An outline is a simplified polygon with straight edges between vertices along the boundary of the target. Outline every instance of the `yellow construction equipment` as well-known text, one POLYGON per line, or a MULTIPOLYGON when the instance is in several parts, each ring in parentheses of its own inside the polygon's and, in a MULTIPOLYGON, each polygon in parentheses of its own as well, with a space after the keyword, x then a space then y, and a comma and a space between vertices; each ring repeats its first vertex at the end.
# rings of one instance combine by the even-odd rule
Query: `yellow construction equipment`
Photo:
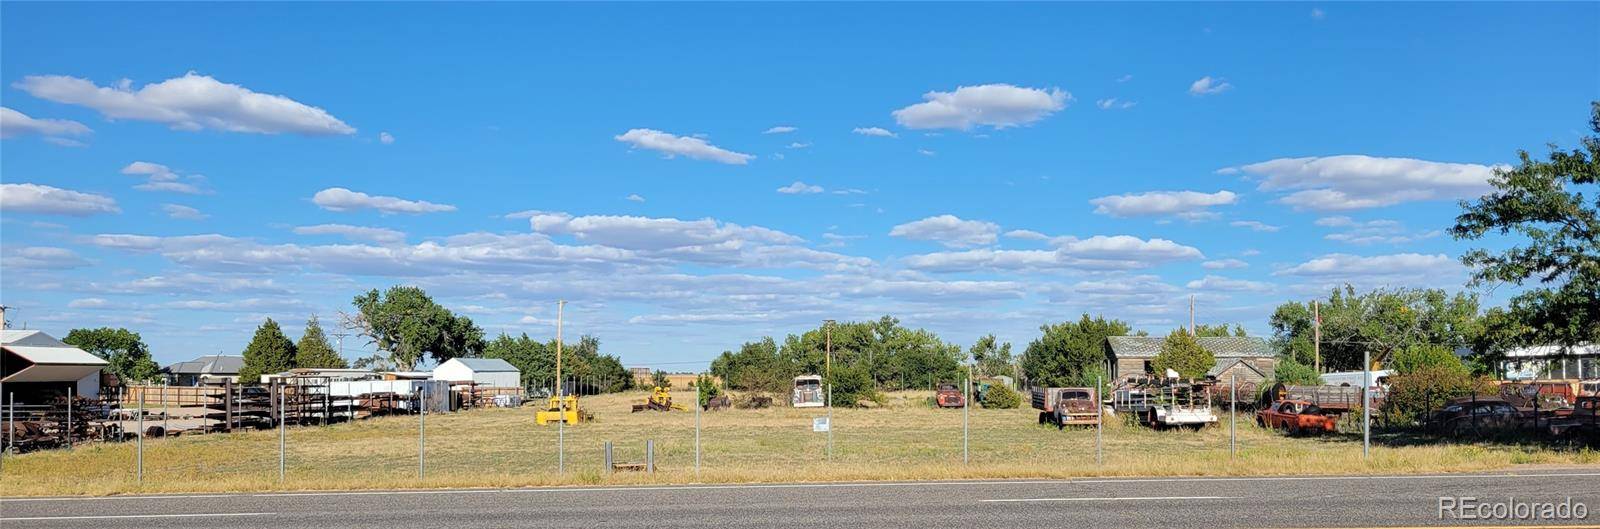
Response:
POLYGON ((546 409, 536 412, 536 424, 543 425, 564 420, 566 424, 576 424, 585 420, 593 420, 593 415, 581 412, 578 403, 577 395, 569 395, 564 397, 550 396, 546 409))
POLYGON ((684 407, 673 404, 671 396, 667 389, 662 387, 654 387, 651 394, 644 404, 634 404, 632 407, 632 412, 648 411, 668 411, 672 410, 685 411, 684 407))

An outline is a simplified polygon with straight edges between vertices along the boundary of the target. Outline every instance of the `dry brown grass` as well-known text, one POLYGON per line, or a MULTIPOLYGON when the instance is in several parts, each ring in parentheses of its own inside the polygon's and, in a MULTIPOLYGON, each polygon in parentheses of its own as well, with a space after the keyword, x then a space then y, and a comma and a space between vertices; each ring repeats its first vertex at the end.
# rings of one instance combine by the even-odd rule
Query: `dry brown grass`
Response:
MULTIPOLYGON (((598 421, 565 428, 566 474, 557 473, 557 427, 533 424, 533 408, 480 410, 427 417, 427 478, 417 478, 417 417, 392 417, 326 427, 291 428, 287 435, 287 481, 279 484, 276 430, 147 441, 144 484, 134 481, 134 443, 105 444, 7 457, 0 483, 4 495, 93 495, 126 493, 449 487, 511 487, 544 485, 996 478, 1054 478, 1092 476, 1256 475, 1441 472, 1500 469, 1520 464, 1600 465, 1600 455, 1591 450, 1558 450, 1545 447, 1477 444, 1375 445, 1371 462, 1362 460, 1359 438, 1291 438, 1255 428, 1248 416, 1240 415, 1238 456, 1229 458, 1227 424, 1200 431, 1154 431, 1110 420, 1104 434, 1105 464, 1096 465, 1093 429, 1059 431, 1036 425, 1035 410, 971 410, 970 464, 962 465, 962 411, 929 409, 923 405, 928 392, 893 393, 886 409, 835 410, 834 455, 826 459, 827 435, 811 432, 811 419, 824 413, 821 409, 733 410, 702 414, 702 466, 697 477, 694 467, 694 412, 629 414, 629 404, 644 399, 642 392, 584 399, 598 421), (658 474, 605 474, 601 442, 614 441, 619 461, 643 461, 644 440, 656 440, 658 474)), ((692 402, 692 392, 675 393, 678 402, 692 402)))

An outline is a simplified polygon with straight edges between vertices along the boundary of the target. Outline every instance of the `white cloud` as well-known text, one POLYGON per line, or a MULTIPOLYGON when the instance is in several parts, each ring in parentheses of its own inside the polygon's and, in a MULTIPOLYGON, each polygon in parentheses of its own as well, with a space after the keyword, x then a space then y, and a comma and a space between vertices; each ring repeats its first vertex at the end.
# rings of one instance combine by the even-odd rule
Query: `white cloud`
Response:
POLYGON ((201 175, 181 175, 165 165, 141 161, 134 161, 120 170, 121 174, 147 177, 146 182, 134 186, 135 189, 146 191, 164 191, 188 194, 205 194, 209 192, 196 184, 205 181, 205 177, 201 175))
POLYGON ((717 245, 736 247, 747 244, 794 244, 803 241, 799 238, 779 231, 754 226, 748 227, 706 219, 687 221, 674 218, 660 218, 629 216, 574 216, 564 213, 537 213, 528 218, 533 231, 541 234, 570 235, 583 241, 610 247, 631 250, 662 250, 717 245))
POLYGON ((1232 269, 1245 268, 1249 266, 1247 262, 1237 259, 1230 258, 1217 260, 1208 261, 1202 262, 1202 267, 1208 269, 1232 269))
POLYGON ((813 145, 807 141, 807 143, 797 142, 793 142, 786 147, 789 149, 803 149, 808 148, 813 145))
POLYGON ((808 184, 801 181, 796 181, 791 184, 777 189, 777 193, 788 194, 814 194, 824 192, 824 188, 820 186, 808 184))
POLYGON ((1230 226, 1236 227, 1247 228, 1253 231, 1262 232, 1267 232, 1271 233, 1280 231, 1281 227, 1264 223, 1259 221, 1251 220, 1239 220, 1230 222, 1230 226))
POLYGON ((1414 201, 1468 199, 1477 198, 1492 189, 1488 182, 1498 167, 1474 164, 1436 162, 1406 158, 1384 158, 1361 155, 1340 155, 1323 157, 1281 158, 1239 167, 1246 173, 1262 179, 1259 188, 1264 191, 1293 191, 1279 201, 1299 209, 1330 211, 1379 207, 1414 201))
POLYGON ((922 155, 927 156, 936 156, 937 152, 925 149, 918 149, 917 152, 922 155))
POLYGON ((853 133, 862 135, 895 138, 897 134, 879 127, 858 127, 853 129, 853 133))
POLYGON ((625 199, 633 202, 637 202, 641 203, 647 200, 639 194, 629 194, 625 199))
POLYGON ((891 112, 897 122, 906 127, 916 129, 948 128, 965 130, 986 125, 997 129, 1024 125, 1038 121, 1064 108, 1072 98, 1071 94, 1054 87, 1050 90, 1019 87, 1008 84, 987 84, 976 86, 962 86, 951 92, 931 91, 923 95, 925 101, 891 112))
POLYGON ((1021 229, 1007 231, 1003 234, 1005 237, 1017 239, 1043 241, 1051 238, 1047 235, 1036 231, 1021 229))
POLYGON ((0 184, 0 211, 76 216, 86 216, 103 213, 120 213, 120 209, 113 198, 97 194, 85 193, 38 184, 25 183, 21 184, 0 184))
POLYGON ((299 226, 292 229, 294 233, 304 235, 337 235, 355 241, 365 240, 381 244, 395 244, 405 242, 405 233, 393 229, 340 224, 320 224, 322 225, 299 226))
POLYGON ((85 147, 89 144, 74 139, 59 137, 51 137, 47 136, 40 139, 47 143, 63 147, 85 147))
POLYGON ((313 203, 326 210, 344 212, 362 209, 375 209, 385 214, 401 213, 414 214, 456 211, 456 206, 419 201, 406 200, 388 196, 375 196, 338 187, 318 191, 313 197, 313 203))
POLYGON ((1193 290, 1204 290, 1230 292, 1264 292, 1272 290, 1272 285, 1264 282, 1236 279, 1212 275, 1207 275, 1203 279, 1187 282, 1186 287, 1193 290))
POLYGON ((1095 213, 1111 215, 1117 217, 1155 216, 1175 216, 1190 220, 1201 220, 1215 217, 1216 213, 1209 211, 1208 207, 1235 204, 1238 198, 1235 193, 1226 190, 1213 193, 1205 193, 1193 191, 1159 191, 1136 194, 1129 194, 1101 197, 1090 200, 1091 204, 1096 206, 1095 213))
POLYGON ((1096 236, 1086 239, 1071 237, 1058 237, 1051 240, 1056 250, 1005 250, 983 249, 925 254, 910 256, 903 260, 909 268, 939 272, 952 272, 982 270, 1041 270, 1064 269, 1097 270, 1124 270, 1145 268, 1166 262, 1204 257, 1199 250, 1162 239, 1143 240, 1133 236, 1119 235, 1115 236, 1096 236))
POLYGON ((56 119, 37 119, 7 107, 0 107, 0 138, 13 138, 28 135, 37 135, 49 137, 72 136, 81 136, 93 132, 88 127, 76 121, 56 119))
POLYGON ((961 219, 952 215, 944 214, 894 226, 889 233, 890 236, 919 240, 935 241, 948 247, 960 248, 986 245, 995 243, 999 232, 999 226, 991 222, 961 219))
POLYGON ((858 195, 867 194, 867 191, 859 189, 853 188, 846 188, 844 189, 836 189, 830 192, 836 195, 858 195))
POLYGON ((68 308, 81 309, 87 309, 106 308, 111 304, 103 298, 81 298, 72 300, 68 304, 68 308))
POLYGON ((1197 96, 1202 96, 1219 94, 1233 88, 1231 84, 1220 78, 1213 79, 1212 77, 1206 76, 1193 82, 1189 89, 1189 94, 1197 96))
POLYGON ((1325 18, 1325 12, 1320 8, 1313 8, 1310 12, 1310 17, 1317 20, 1321 20, 1325 18))
POLYGON ((1358 245, 1385 244, 1402 244, 1437 237, 1444 233, 1440 230, 1434 230, 1415 233, 1408 233, 1403 223, 1393 220, 1380 219, 1367 221, 1358 221, 1346 216, 1332 216, 1318 219, 1315 224, 1319 226, 1337 228, 1342 230, 1324 236, 1324 239, 1358 245))
POLYGON ((781 134, 794 132, 798 130, 798 127, 788 126, 774 126, 764 131, 763 134, 781 134))
POLYGON ((1132 108, 1138 104, 1133 101, 1120 100, 1116 98, 1101 99, 1096 101, 1096 106, 1103 110, 1116 110, 1132 108))
POLYGON ((0 247, 0 265, 9 269, 33 269, 60 270, 84 267, 91 264, 70 249, 54 247, 17 247, 9 246, 0 247))
POLYGON ((1064 255, 1079 259, 1094 261, 1124 261, 1139 260, 1162 261, 1182 260, 1202 258, 1203 254, 1198 249, 1176 243, 1170 240, 1155 238, 1145 240, 1128 235, 1106 236, 1097 235, 1089 238, 1080 240, 1072 237, 1057 238, 1052 241, 1064 255))
POLYGON ((38 98, 95 109, 109 119, 141 120, 162 123, 179 130, 215 129, 236 132, 275 134, 288 133, 307 135, 351 135, 357 131, 320 108, 309 106, 280 95, 258 93, 237 85, 220 82, 213 78, 190 72, 184 76, 146 85, 134 91, 131 81, 125 79, 113 86, 101 87, 86 79, 64 76, 27 76, 13 85, 38 98))
POLYGON ((1330 278, 1347 277, 1391 277, 1433 275, 1458 272, 1462 267, 1453 259, 1443 254, 1430 255, 1410 253, 1370 256, 1360 256, 1336 253, 1325 255, 1279 271, 1277 275, 1287 275, 1330 278))
POLYGON ((1131 74, 1126 74, 1119 77, 1115 80, 1119 83, 1124 83, 1132 80, 1134 76, 1131 74))
POLYGON ((700 138, 678 136, 657 130, 640 128, 630 130, 623 134, 613 137, 618 141, 631 144, 635 148, 641 148, 662 152, 669 158, 681 155, 692 159, 713 161, 726 164, 746 165, 755 156, 731 151, 714 146, 700 138))
POLYGON ((185 220, 204 220, 210 216, 193 207, 175 204, 163 204, 161 209, 171 218, 185 220))
POLYGON ((386 145, 393 144, 395 140, 394 136, 389 133, 385 131, 386 132, 380 132, 379 136, 379 140, 381 143, 386 145))

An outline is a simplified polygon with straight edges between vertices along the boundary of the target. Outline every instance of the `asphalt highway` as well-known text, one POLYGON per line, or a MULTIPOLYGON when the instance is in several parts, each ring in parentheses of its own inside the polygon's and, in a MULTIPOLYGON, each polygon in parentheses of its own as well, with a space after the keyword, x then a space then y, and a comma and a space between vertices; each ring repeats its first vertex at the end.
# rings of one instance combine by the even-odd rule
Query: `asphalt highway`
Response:
MULTIPOLYGON (((1600 527, 1600 468, 1474 474, 1341 477, 1183 478, 728 485, 167 495, 90 498, 0 498, 0 528, 373 528, 438 527, 455 529, 524 527, 638 529, 703 528, 866 528, 965 529, 994 527, 1139 529, 1161 527, 1203 528, 1465 526, 1531 525, 1600 527), (1440 496, 1476 498, 1480 504, 1561 503, 1586 505, 1586 519, 1465 520, 1441 514, 1440 496)), ((1470 508, 1458 507, 1459 516, 1475 514, 1470 508)))

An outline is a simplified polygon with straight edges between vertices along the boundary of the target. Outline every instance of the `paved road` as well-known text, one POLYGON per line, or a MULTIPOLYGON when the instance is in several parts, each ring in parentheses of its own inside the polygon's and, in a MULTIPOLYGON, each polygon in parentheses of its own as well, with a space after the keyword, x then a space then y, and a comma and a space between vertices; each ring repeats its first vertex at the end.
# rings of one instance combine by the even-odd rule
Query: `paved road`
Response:
POLYGON ((1470 496, 1485 501, 1575 501, 1594 509, 1585 520, 1519 522, 1540 524, 1600 526, 1600 468, 1431 476, 1123 479, 683 486, 539 489, 327 492, 0 500, 0 528, 67 527, 140 528, 360 528, 447 527, 453 529, 518 527, 655 528, 707 527, 721 529, 772 527, 815 529, 879 527, 930 529, 1049 527, 1137 529, 1151 527, 1219 528, 1486 525, 1482 522, 1439 519, 1439 496, 1470 496))

